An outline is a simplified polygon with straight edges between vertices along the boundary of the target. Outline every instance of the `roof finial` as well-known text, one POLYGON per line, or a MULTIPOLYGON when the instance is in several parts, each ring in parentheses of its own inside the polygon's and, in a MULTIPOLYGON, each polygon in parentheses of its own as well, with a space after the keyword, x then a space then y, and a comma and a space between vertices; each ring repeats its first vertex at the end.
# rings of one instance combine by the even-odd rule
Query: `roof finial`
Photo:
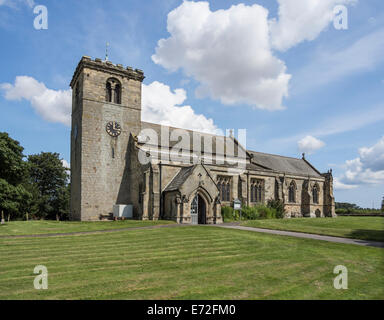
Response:
POLYGON ((305 153, 302 153, 302 159, 305 160, 305 153))
POLYGON ((106 50, 105 61, 108 61, 108 52, 109 42, 106 42, 106 50))

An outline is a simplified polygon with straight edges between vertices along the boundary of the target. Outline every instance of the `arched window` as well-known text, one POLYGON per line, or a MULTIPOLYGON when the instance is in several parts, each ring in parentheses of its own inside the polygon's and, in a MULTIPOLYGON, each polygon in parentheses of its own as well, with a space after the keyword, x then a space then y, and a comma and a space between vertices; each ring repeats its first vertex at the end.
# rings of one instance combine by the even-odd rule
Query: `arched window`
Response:
POLYGON ((230 183, 227 183, 226 186, 226 201, 230 201, 230 183))
POLYGON ((251 182, 251 202, 256 203, 261 203, 263 202, 264 192, 264 184, 263 180, 252 179, 251 182))
POLYGON ((312 192, 313 196, 313 203, 318 204, 319 202, 319 189, 317 183, 313 188, 312 192))
POLYGON ((106 87, 106 102, 112 102, 112 87, 110 82, 107 82, 106 87))
POLYGON ((111 78, 107 80, 106 85, 106 102, 112 102, 117 104, 121 104, 122 91, 122 87, 120 83, 117 79, 113 78, 111 78))
POLYGON ((222 199, 220 200, 224 201, 227 201, 227 193, 226 188, 227 184, 223 182, 222 185, 222 193, 221 191, 222 199))
POLYGON ((256 190, 255 190, 256 188, 254 184, 251 184, 250 197, 251 195, 251 202, 256 202, 255 199, 256 190))
POLYGON ((257 202, 262 202, 262 200, 263 190, 262 185, 259 181, 257 188, 257 202))
POLYGON ((226 202, 232 201, 231 200, 231 181, 230 177, 219 177, 217 185, 218 188, 220 193, 220 200, 226 202))
POLYGON ((116 84, 115 86, 114 95, 114 103, 119 104, 121 104, 121 88, 120 84, 116 84))
POLYGON ((296 202, 296 185, 294 181, 292 181, 289 187, 288 194, 288 198, 289 202, 294 203, 296 202))

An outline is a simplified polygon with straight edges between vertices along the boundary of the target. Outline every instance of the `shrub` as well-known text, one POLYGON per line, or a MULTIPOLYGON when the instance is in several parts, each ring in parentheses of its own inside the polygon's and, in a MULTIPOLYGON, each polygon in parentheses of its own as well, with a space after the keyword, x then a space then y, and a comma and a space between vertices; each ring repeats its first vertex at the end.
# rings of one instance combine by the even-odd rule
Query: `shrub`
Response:
POLYGON ((255 207, 257 210, 261 219, 275 219, 277 214, 276 209, 267 207, 268 206, 261 205, 259 205, 255 207))
POLYGON ((242 217, 247 220, 254 220, 259 218, 260 216, 258 211, 256 207, 254 207, 244 206, 242 209, 242 217))
POLYGON ((221 207, 221 211, 222 217, 224 222, 226 222, 235 220, 234 211, 232 207, 224 206, 221 207))
MULTIPOLYGON (((269 219, 275 219, 280 217, 281 213, 278 213, 278 210, 274 208, 263 205, 259 205, 255 206, 243 206, 241 214, 243 220, 269 219)), ((232 207, 224 206, 221 209, 222 218, 224 222, 236 221, 240 220, 240 215, 239 211, 235 211, 232 207)))
POLYGON ((268 202, 267 206, 270 208, 275 210, 276 212, 276 218, 280 219, 284 218, 285 212, 284 205, 282 201, 278 200, 270 199, 268 202))

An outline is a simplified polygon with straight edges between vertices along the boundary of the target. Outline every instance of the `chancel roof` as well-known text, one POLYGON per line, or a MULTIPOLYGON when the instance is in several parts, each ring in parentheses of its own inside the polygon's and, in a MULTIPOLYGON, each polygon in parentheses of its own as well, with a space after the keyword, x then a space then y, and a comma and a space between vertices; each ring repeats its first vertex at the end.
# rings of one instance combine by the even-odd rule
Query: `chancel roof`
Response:
MULTIPOLYGON (((293 174, 304 176, 321 177, 321 175, 308 161, 304 159, 288 157, 277 155, 269 154, 246 150, 235 140, 235 157, 238 153, 236 148, 240 148, 245 151, 247 160, 247 170, 262 171, 270 171, 293 174)), ((179 147, 193 151, 193 134, 196 134, 206 138, 212 142, 212 149, 215 153, 217 139, 223 139, 226 137, 189 130, 185 130, 189 135, 191 140, 183 146, 179 141, 170 142, 168 147, 173 147, 177 142, 179 147)), ((155 131, 158 137, 158 143, 159 147, 164 147, 161 143, 161 135, 162 125, 145 122, 141 122, 142 129, 151 129, 155 131)), ((193 166, 191 167, 183 168, 179 173, 174 182, 180 181, 184 181, 192 171, 193 166)), ((182 129, 166 126, 162 126, 168 130, 170 135, 173 130, 180 130, 182 129)), ((204 151, 204 139, 202 139, 201 151, 204 151)))

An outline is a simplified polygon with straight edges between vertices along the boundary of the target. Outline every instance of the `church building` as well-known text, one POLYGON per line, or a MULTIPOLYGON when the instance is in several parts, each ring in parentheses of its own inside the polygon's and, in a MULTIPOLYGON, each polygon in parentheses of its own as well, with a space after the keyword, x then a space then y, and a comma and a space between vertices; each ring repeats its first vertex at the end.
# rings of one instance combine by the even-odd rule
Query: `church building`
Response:
POLYGON ((79 63, 71 81, 72 93, 71 168, 71 219, 85 221, 110 218, 114 205, 133 205, 133 219, 152 220, 173 220, 179 223, 208 224, 222 223, 221 206, 233 206, 235 200, 246 206, 265 204, 272 198, 283 201, 286 217, 335 217, 332 170, 322 174, 304 158, 293 158, 247 150, 232 135, 224 136, 202 133, 145 122, 141 118, 141 90, 144 73, 140 70, 84 56, 79 63))

